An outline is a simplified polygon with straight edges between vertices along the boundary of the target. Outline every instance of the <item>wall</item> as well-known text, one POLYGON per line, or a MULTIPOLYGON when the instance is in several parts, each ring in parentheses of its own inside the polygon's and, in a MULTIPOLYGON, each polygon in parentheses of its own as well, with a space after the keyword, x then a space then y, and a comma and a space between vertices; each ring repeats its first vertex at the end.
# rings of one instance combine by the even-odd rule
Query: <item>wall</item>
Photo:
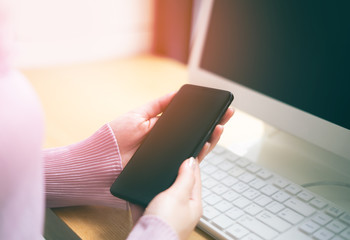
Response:
POLYGON ((11 0, 12 18, 15 33, 16 53, 14 59, 16 67, 27 68, 95 60, 122 57, 151 51, 154 8, 154 0, 33 0, 11 0))

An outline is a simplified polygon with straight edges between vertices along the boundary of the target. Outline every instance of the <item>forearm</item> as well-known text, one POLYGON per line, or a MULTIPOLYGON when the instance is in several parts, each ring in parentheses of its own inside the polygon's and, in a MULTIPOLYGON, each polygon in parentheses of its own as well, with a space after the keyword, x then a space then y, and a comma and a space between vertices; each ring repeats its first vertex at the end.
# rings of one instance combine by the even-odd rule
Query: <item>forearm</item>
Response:
POLYGON ((127 203, 111 195, 109 189, 113 182, 119 175, 122 170, 121 157, 119 151, 117 142, 109 125, 103 125, 97 132, 87 139, 81 142, 64 147, 55 148, 44 150, 45 183, 47 207, 57 207, 79 205, 101 205, 125 208, 127 203))

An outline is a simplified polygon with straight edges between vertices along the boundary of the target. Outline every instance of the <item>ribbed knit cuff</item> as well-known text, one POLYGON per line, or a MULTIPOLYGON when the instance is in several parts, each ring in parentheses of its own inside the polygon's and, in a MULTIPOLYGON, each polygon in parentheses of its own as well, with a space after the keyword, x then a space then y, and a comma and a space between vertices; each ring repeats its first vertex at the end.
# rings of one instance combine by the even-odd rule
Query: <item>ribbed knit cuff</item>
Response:
POLYGON ((139 220, 132 230, 127 239, 128 240, 144 239, 146 240, 150 239, 155 240, 177 240, 179 239, 177 234, 173 229, 173 228, 160 218, 154 215, 143 215, 139 220))
POLYGON ((45 178, 47 207, 58 207, 78 205, 102 205, 122 208, 126 209, 126 202, 111 195, 109 188, 122 170, 121 158, 116 139, 110 126, 106 124, 90 137, 84 141, 64 147, 48 149, 44 151, 45 178))

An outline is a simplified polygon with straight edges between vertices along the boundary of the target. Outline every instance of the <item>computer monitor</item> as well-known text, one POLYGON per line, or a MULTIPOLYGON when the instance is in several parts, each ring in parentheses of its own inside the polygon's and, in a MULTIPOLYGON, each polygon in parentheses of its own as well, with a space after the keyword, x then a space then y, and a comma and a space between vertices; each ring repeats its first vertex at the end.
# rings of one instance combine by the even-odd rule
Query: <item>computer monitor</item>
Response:
POLYGON ((350 159, 350 57, 350 10, 348 1, 316 1, 295 0, 291 1, 269 0, 260 1, 248 0, 207 0, 202 2, 197 22, 194 45, 192 49, 189 65, 190 82, 201 85, 227 89, 233 92, 235 96, 234 105, 239 109, 252 115, 277 128, 292 134, 347 159, 350 159))

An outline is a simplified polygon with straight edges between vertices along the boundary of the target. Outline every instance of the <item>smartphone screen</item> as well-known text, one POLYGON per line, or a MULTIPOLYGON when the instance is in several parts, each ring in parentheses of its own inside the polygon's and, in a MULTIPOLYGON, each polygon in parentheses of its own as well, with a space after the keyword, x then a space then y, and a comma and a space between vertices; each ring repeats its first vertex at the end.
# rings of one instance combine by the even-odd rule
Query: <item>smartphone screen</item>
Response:
POLYGON ((170 187, 176 178, 179 168, 183 161, 191 157, 196 157, 233 100, 233 94, 227 91, 191 85, 188 84, 183 86, 174 97, 140 146, 111 187, 111 193, 116 196, 131 202, 145 207, 156 195, 170 187))

